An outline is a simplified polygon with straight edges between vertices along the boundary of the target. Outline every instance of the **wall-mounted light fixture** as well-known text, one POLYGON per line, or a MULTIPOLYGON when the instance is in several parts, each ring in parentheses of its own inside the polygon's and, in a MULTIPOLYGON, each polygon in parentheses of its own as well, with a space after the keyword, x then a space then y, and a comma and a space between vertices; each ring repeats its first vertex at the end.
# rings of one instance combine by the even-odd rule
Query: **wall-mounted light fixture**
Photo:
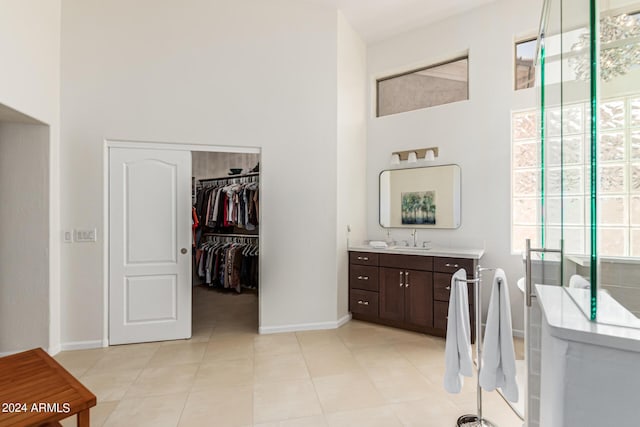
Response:
POLYGON ((398 152, 392 152, 391 163, 393 165, 400 165, 401 161, 406 161, 408 163, 416 163, 420 160, 429 161, 434 161, 436 157, 438 157, 439 150, 438 147, 428 147, 430 148, 417 149, 398 152))

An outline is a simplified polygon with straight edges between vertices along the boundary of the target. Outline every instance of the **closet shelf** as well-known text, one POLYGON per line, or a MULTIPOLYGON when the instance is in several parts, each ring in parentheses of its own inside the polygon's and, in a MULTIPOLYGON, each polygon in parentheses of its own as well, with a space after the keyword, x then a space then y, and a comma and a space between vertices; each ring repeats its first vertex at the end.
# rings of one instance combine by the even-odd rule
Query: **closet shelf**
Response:
POLYGON ((212 232, 210 233, 204 233, 203 236, 204 237, 212 236, 217 237, 233 237, 248 238, 252 238, 256 239, 260 236, 256 234, 252 234, 230 233, 218 233, 212 232))

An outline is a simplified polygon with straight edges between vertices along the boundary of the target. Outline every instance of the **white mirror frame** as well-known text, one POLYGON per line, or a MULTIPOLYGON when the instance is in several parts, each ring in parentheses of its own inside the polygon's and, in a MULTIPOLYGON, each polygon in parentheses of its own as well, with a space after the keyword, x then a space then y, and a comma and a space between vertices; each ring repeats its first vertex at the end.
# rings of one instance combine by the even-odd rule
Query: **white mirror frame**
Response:
POLYGON ((424 167, 384 170, 379 173, 379 223, 381 227, 390 228, 458 229, 461 224, 461 167, 455 164, 424 167), (397 176, 395 182, 391 182, 393 175, 397 176), (392 198, 397 202, 392 206, 392 198), (408 209, 412 204, 414 209, 408 209), (406 203, 403 208, 403 199, 406 203))

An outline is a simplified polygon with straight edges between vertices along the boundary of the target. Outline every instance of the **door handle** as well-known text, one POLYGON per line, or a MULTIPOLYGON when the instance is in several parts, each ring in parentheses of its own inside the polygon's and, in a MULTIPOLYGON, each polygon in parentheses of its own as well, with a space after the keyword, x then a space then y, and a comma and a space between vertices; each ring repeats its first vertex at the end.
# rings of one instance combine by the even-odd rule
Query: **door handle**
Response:
POLYGON ((183 248, 180 250, 181 254, 187 254, 188 250, 185 248, 183 248))

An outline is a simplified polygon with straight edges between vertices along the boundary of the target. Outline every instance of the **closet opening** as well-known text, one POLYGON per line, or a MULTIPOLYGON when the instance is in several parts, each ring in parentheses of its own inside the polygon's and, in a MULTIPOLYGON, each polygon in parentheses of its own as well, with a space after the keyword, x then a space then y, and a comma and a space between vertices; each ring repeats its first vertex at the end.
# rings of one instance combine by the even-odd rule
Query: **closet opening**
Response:
POLYGON ((216 334, 249 332, 257 333, 259 325, 259 307, 258 303, 259 281, 260 153, 192 151, 192 338, 204 338, 216 334))
POLYGON ((36 347, 49 348, 49 316, 50 310, 49 265, 50 228, 49 223, 49 181, 50 126, 0 103, 0 237, 0 317, 0 356, 36 347))

